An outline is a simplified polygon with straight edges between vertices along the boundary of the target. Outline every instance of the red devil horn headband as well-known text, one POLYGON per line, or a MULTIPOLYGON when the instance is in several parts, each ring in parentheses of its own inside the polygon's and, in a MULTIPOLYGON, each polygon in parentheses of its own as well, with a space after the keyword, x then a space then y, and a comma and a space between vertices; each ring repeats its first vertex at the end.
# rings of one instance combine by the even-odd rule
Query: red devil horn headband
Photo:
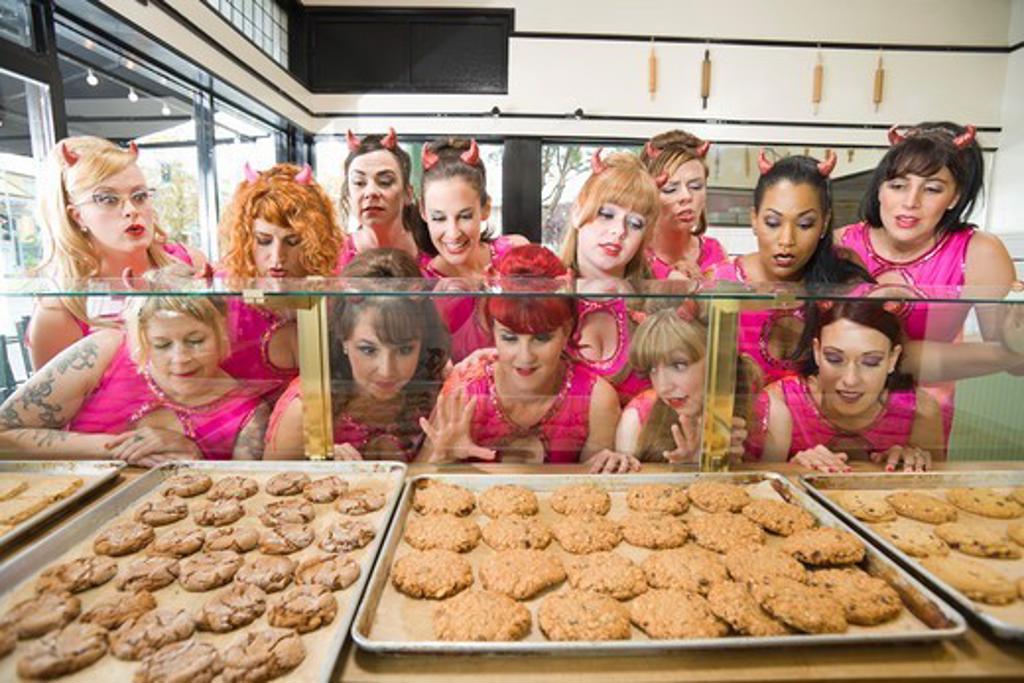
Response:
POLYGON ((976 139, 976 127, 971 124, 966 124, 964 132, 956 136, 953 141, 955 146, 959 149, 963 149, 969 146, 976 139))
POLYGON ((74 166, 80 159, 80 155, 71 150, 67 143, 61 143, 60 148, 62 156, 67 167, 74 166))
POLYGON ((351 129, 348 129, 346 135, 347 145, 350 152, 354 152, 357 151, 361 143, 360 138, 355 135, 351 129))
POLYGON ((395 130, 389 126, 388 132, 381 140, 381 145, 385 148, 392 151, 396 148, 397 142, 397 136, 395 130))
POLYGON ((758 158, 758 165, 761 176, 766 174, 774 167, 774 163, 767 158, 764 149, 761 149, 758 158))
POLYGON ((834 151, 828 150, 825 160, 821 161, 816 165, 821 176, 828 178, 835 168, 837 161, 837 157, 834 151))
POLYGON ((136 142, 134 140, 129 142, 128 150, 132 155, 132 156, 137 158, 139 153, 139 149, 136 142))
POLYGON ((591 169, 593 175, 598 175, 608 168, 606 163, 601 159, 601 153, 603 150, 603 146, 596 149, 591 158, 591 169))
POLYGON ((295 175, 294 180, 298 185, 311 185, 313 181, 313 172, 311 167, 306 163, 301 170, 295 175))
POLYGON ((253 169, 249 163, 250 162, 245 162, 243 169, 245 179, 248 184, 254 184, 259 180, 260 176, 259 172, 253 169))
POLYGON ((440 160, 439 155, 432 149, 430 144, 425 144, 422 149, 421 159, 423 171, 427 171, 434 167, 440 160))
POLYGON ((475 139, 471 139, 469 148, 460 155, 460 159, 469 166, 477 166, 480 162, 480 153, 478 145, 475 139))
POLYGON ((657 158, 661 154, 663 150, 655 146, 649 139, 644 146, 644 151, 648 159, 652 160, 657 158))
POLYGON ((888 136, 888 140, 891 146, 897 145, 902 142, 906 139, 904 135, 899 132, 899 124, 894 124, 889 130, 887 136, 888 136))
POLYGON ((704 141, 697 145, 694 151, 699 158, 704 159, 709 151, 711 145, 710 141, 704 141))

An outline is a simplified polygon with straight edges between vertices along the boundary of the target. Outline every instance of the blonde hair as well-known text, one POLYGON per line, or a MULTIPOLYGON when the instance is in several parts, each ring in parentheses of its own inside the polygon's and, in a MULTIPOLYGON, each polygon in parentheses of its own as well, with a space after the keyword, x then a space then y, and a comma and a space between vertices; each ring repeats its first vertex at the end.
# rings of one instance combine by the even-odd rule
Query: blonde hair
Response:
MULTIPOLYGON (((105 139, 89 136, 67 138, 57 143, 50 151, 45 161, 40 180, 36 212, 38 221, 45 229, 44 259, 33 273, 45 273, 55 278, 61 288, 70 288, 74 282, 99 275, 101 258, 86 232, 72 219, 69 211, 78 197, 114 175, 137 163, 136 155, 105 139), (70 165, 65 157, 65 151, 78 159, 70 165)), ((150 261, 159 268, 172 263, 176 260, 164 251, 163 246, 167 238, 154 219, 154 240, 147 249, 150 261)), ((74 317, 91 325, 104 325, 102 321, 89 319, 85 299, 81 297, 62 297, 61 302, 74 317)))
POLYGON ((645 251, 651 239, 661 208, 658 188, 636 155, 626 152, 617 152, 609 155, 602 161, 606 168, 600 172, 592 174, 584 184, 574 204, 571 229, 566 234, 561 250, 562 263, 573 272, 578 274, 577 235, 580 228, 595 219, 602 205, 614 204, 641 215, 645 222, 642 244, 627 265, 623 276, 629 280, 647 279, 648 275, 645 251))
MULTIPOLYGON (((654 136, 648 143, 657 153, 652 157, 648 152, 648 148, 646 144, 640 156, 641 161, 647 169, 651 176, 655 178, 664 173, 670 176, 683 164, 693 160, 699 161, 704 171, 704 178, 706 183, 709 174, 705 159, 698 154, 698 150, 704 141, 682 130, 672 130, 654 136)), ((706 205, 691 233, 695 235, 702 235, 707 230, 706 205)))
POLYGON ((125 327, 132 359, 142 369, 148 362, 151 350, 146 331, 147 325, 158 313, 167 312, 187 316, 210 327, 214 332, 221 360, 226 359, 230 352, 230 344, 226 323, 226 304, 222 299, 203 296, 150 295, 133 297, 125 312, 125 327))

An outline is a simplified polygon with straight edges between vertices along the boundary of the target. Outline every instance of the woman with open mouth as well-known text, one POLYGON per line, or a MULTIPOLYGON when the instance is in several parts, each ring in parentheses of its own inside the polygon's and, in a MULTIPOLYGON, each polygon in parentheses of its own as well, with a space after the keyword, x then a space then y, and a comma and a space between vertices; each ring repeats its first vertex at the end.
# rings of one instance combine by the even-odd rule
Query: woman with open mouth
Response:
MULTIPOLYGON (((624 294, 643 288, 641 281, 650 278, 645 253, 662 207, 657 186, 637 157, 630 153, 614 153, 603 159, 599 148, 591 158, 591 174, 583 186, 573 206, 570 226, 562 246, 561 259, 573 276, 580 279, 578 291, 605 294, 624 294)), ((634 325, 626 299, 621 296, 581 297, 576 298, 578 323, 569 342, 568 351, 573 358, 609 381, 617 392, 622 406, 649 386, 649 382, 635 373, 628 363, 631 330, 634 325)))
MULTIPOLYGON (((448 363, 449 335, 428 296, 379 296, 369 295, 336 298, 329 322, 331 333, 330 355, 334 450, 335 460, 413 460, 424 438, 418 422, 430 414, 448 363)), ((267 432, 267 459, 299 459, 304 457, 303 408, 299 378, 294 379, 277 402, 267 432)), ((419 278, 419 267, 407 253, 392 249, 371 249, 357 255, 342 272, 344 278, 419 278)))
POLYGON ((646 143, 640 157, 660 189, 661 210, 649 248, 645 252, 652 276, 657 279, 698 277, 718 263, 726 260, 726 254, 719 241, 705 235, 707 228, 706 210, 708 170, 705 159, 711 144, 681 130, 672 130, 655 136, 646 143))
POLYGON ((890 471, 925 471, 934 459, 945 457, 940 407, 928 392, 915 388, 912 379, 900 367, 904 334, 896 303, 869 299, 856 301, 818 302, 808 327, 809 347, 801 348, 802 363, 799 374, 786 377, 768 386, 755 403, 756 418, 749 443, 753 456, 769 462, 789 460, 809 468, 827 472, 848 472, 853 460, 868 460, 890 471))
MULTIPOLYGON (((248 288, 255 286, 249 281, 256 278, 267 279, 258 287, 271 288, 280 280, 333 275, 342 243, 342 234, 333 204, 326 193, 315 181, 310 166, 301 167, 290 164, 278 164, 263 172, 256 171, 246 164, 243 178, 220 222, 219 231, 227 242, 227 249, 218 271, 219 275, 238 280, 237 287, 248 288)), ((271 401, 298 372, 298 344, 294 312, 247 304, 240 297, 229 297, 228 302, 228 323, 232 352, 222 365, 229 373, 256 385, 271 401)))
MULTIPOLYGON (((420 213, 423 220, 413 234, 420 251, 420 267, 424 277, 441 279, 458 278, 459 282, 440 283, 439 288, 454 287, 465 289, 474 288, 474 284, 465 280, 480 280, 490 272, 494 262, 512 248, 529 243, 524 237, 517 235, 494 235, 483 227, 491 213, 491 202, 486 187, 486 171, 476 141, 456 138, 443 138, 424 145, 422 155, 423 174, 420 196, 420 213)), ((452 360, 457 363, 476 350, 493 345, 493 338, 484 321, 480 299, 473 297, 436 297, 434 301, 452 336, 452 360)))
POLYGON ((618 399, 611 385, 585 365, 568 357, 565 352, 576 322, 576 306, 572 297, 536 292, 554 292, 567 271, 554 254, 540 245, 514 247, 495 264, 504 291, 532 295, 489 297, 483 307, 493 334, 495 349, 479 352, 456 367, 445 383, 432 416, 419 422, 428 437, 419 459, 432 462, 450 462, 462 460, 509 460, 517 456, 529 461, 560 463, 586 462, 594 472, 626 472, 639 470, 637 459, 613 451, 614 433, 620 412, 618 399))
MULTIPOLYGON (((154 193, 138 164, 138 148, 133 144, 126 149, 100 138, 84 136, 63 139, 51 150, 44 164, 38 197, 38 211, 47 241, 45 257, 35 273, 51 277, 65 292, 81 288, 87 278, 121 279, 127 276, 141 276, 149 270, 172 264, 182 264, 204 273, 208 264, 201 252, 181 244, 168 242, 166 233, 159 227, 153 201, 154 193)), ((34 367, 38 369, 63 350, 90 333, 95 327, 119 326, 122 304, 103 297, 45 297, 40 299, 30 319, 26 340, 34 367)))

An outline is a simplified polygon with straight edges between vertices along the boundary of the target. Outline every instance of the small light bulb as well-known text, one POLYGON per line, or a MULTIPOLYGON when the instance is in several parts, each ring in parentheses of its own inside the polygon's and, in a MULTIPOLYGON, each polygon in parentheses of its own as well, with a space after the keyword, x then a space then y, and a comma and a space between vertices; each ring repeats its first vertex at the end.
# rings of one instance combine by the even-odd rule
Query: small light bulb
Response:
POLYGON ((124 66, 129 70, 134 70, 135 68, 135 63, 130 59, 125 58, 124 62, 124 66))
POLYGON ((139 97, 137 93, 134 90, 134 88, 130 87, 127 97, 129 101, 134 103, 138 101, 139 97))
POLYGON ((168 116, 171 114, 171 110, 168 105, 164 101, 161 108, 161 112, 163 116, 168 116))
POLYGON ((87 71, 86 80, 87 84, 93 87, 97 86, 99 82, 98 78, 90 67, 87 71))

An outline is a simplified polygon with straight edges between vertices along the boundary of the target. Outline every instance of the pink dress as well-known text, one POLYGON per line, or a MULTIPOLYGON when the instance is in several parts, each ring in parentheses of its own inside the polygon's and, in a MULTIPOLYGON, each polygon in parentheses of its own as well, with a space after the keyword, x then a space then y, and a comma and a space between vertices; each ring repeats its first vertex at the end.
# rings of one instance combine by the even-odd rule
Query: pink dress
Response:
MULTIPOLYGON (((910 437, 916 415, 917 397, 915 390, 888 391, 883 409, 871 424, 858 432, 849 432, 832 425, 819 408, 804 377, 792 376, 777 381, 782 391, 783 399, 791 414, 792 431, 791 442, 787 459, 791 458, 801 451, 824 445, 834 451, 858 450, 865 453, 882 452, 895 445, 905 445, 910 437)), ((754 424, 747 445, 752 456, 759 459, 763 450, 764 439, 767 429, 769 405, 767 392, 762 392, 754 405, 754 424)))
POLYGON ((96 388, 87 396, 78 412, 65 429, 70 432, 117 434, 134 429, 139 420, 155 411, 168 410, 174 413, 182 428, 183 433, 198 445, 206 459, 225 460, 232 458, 237 437, 263 400, 257 392, 241 384, 218 398, 206 404, 196 406, 179 404, 166 395, 157 385, 147 370, 139 368, 131 358, 127 342, 123 341, 96 388))
POLYGON ((246 304, 240 297, 230 297, 227 301, 227 325, 231 351, 229 356, 221 363, 221 367, 234 377, 254 387, 264 396, 270 396, 281 390, 288 381, 297 376, 298 368, 279 368, 271 362, 269 350, 273 334, 292 322, 272 310, 246 304))
MULTIPOLYGON (((335 272, 339 276, 343 270, 355 257, 358 253, 355 243, 353 234, 346 234, 343 241, 339 254, 335 272)), ((422 263, 423 252, 417 254, 416 259, 418 263, 422 263)))
POLYGON ((459 386, 463 387, 467 398, 478 397, 471 425, 471 438, 479 446, 496 449, 501 460, 500 447, 517 439, 537 437, 545 449, 545 463, 578 463, 589 432, 589 414, 591 399, 598 376, 583 365, 570 361, 565 363, 565 376, 557 396, 542 419, 530 427, 523 427, 512 422, 502 407, 495 387, 494 370, 496 363, 496 354, 489 354, 456 371, 445 383, 444 392, 452 391, 459 386))
POLYGON ((637 395, 626 405, 625 410, 633 410, 637 412, 641 426, 645 424, 648 420, 655 404, 659 399, 654 389, 650 388, 637 395))
POLYGON ((649 379, 640 375, 628 365, 630 338, 630 318, 626 300, 622 298, 590 299, 580 297, 576 299, 577 311, 577 322, 575 330, 568 343, 567 352, 573 360, 606 379, 612 384, 619 396, 620 405, 625 405, 635 396, 651 386, 649 379), (606 312, 613 316, 617 325, 618 337, 615 351, 607 359, 595 361, 584 358, 580 353, 580 345, 582 330, 588 316, 598 312, 606 312))
MULTIPOLYGON (((483 325, 480 307, 485 299, 478 297, 437 296, 432 299, 441 318, 445 323, 451 335, 451 359, 457 363, 479 349, 494 346, 493 333, 483 325)), ((492 265, 516 244, 508 236, 499 236, 489 244, 492 265)), ((445 277, 431 265, 432 257, 422 251, 419 258, 419 265, 424 277, 434 279, 441 279, 445 277)))
MULTIPOLYGON (((701 235, 695 238, 699 240, 700 248, 697 264, 699 269, 702 273, 709 270, 718 264, 727 260, 727 255, 719 240, 701 235)), ((646 254, 647 262, 653 277, 658 280, 667 279, 674 269, 673 265, 656 255, 653 250, 647 249, 646 254)))
MULTIPOLYGON (((333 428, 333 440, 335 444, 349 443, 362 454, 370 442, 384 438, 393 442, 406 461, 412 461, 420 449, 424 436, 419 424, 419 417, 429 417, 429 410, 404 417, 401 423, 396 422, 385 425, 371 425, 360 421, 348 414, 343 413, 336 417, 333 428)), ((287 387, 276 404, 269 420, 266 432, 266 440, 269 444, 275 436, 286 409, 293 400, 301 400, 301 385, 300 378, 295 378, 287 387)))
MULTIPOLYGON (((786 318, 795 318, 802 326, 804 315, 802 309, 772 309, 770 310, 741 311, 739 315, 738 343, 739 351, 747 354, 757 362, 764 375, 764 381, 768 383, 797 372, 797 364, 787 359, 775 357, 770 350, 770 340, 773 327, 786 318)), ((711 279, 744 283, 749 282, 739 257, 717 264, 711 271, 711 279)))

